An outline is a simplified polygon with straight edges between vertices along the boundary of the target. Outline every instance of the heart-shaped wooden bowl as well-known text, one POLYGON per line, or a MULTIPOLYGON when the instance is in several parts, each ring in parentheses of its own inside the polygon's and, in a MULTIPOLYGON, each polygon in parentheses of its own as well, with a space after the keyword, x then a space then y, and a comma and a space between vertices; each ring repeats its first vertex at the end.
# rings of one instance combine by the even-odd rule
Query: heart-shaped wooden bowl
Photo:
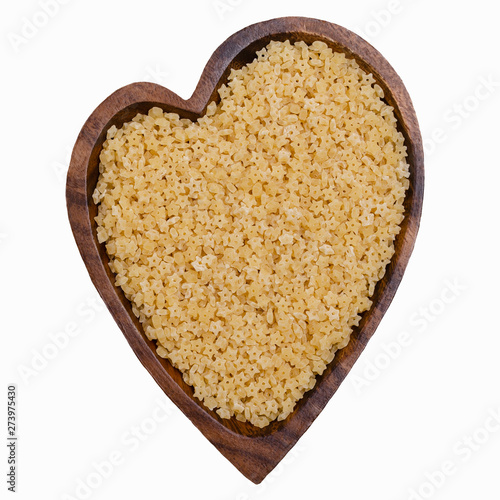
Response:
POLYGON ((186 101, 164 87, 151 83, 135 83, 119 89, 104 101, 90 116, 80 132, 73 151, 67 179, 67 203, 70 222, 79 249, 94 284, 136 355, 162 389, 214 446, 248 478, 255 483, 260 483, 293 446, 326 405, 348 373, 377 327, 395 294, 412 251, 419 225, 423 198, 424 174, 422 141, 417 120, 411 100, 400 78, 381 54, 365 41, 345 28, 323 21, 306 18, 291 17, 270 20, 250 26, 234 34, 217 49, 208 62, 192 97, 186 101), (354 329, 349 344, 338 352, 322 376, 318 377, 315 388, 307 393, 286 420, 272 423, 263 429, 233 419, 222 419, 193 397, 193 389, 184 383, 180 372, 167 360, 157 356, 155 342, 148 340, 121 289, 114 286, 114 278, 104 246, 97 241, 95 217, 98 210, 92 199, 99 172, 99 156, 108 128, 114 125, 119 127, 138 113, 146 113, 154 105, 194 120, 203 115, 209 102, 220 99, 216 90, 226 81, 231 68, 239 68, 253 60, 257 51, 273 40, 283 40, 311 42, 321 40, 332 48, 356 59, 362 68, 373 75, 385 93, 385 101, 393 107, 407 147, 411 176, 405 203, 405 218, 395 242, 396 251, 383 279, 377 285, 371 309, 364 314, 358 327, 354 329))

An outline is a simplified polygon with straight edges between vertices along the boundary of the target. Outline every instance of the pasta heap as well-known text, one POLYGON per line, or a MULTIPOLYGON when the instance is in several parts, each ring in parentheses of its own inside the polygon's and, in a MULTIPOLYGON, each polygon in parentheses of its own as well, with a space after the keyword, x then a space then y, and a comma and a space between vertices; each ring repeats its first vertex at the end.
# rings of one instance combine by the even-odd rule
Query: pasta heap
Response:
POLYGON ((233 417, 262 428, 274 420, 285 419, 342 347, 346 346, 362 312, 370 308, 374 290, 394 252, 394 240, 400 229, 409 174, 403 135, 398 131, 393 109, 384 102, 382 88, 354 60, 332 50, 320 41, 308 44, 272 41, 247 66, 231 72, 227 83, 219 89, 220 103, 211 102, 204 116, 193 122, 156 107, 118 128, 110 127, 100 157, 100 174, 93 197, 98 206, 97 239, 105 245, 117 283, 131 302, 148 338, 156 340, 158 353, 178 368, 198 399, 224 419, 233 417))

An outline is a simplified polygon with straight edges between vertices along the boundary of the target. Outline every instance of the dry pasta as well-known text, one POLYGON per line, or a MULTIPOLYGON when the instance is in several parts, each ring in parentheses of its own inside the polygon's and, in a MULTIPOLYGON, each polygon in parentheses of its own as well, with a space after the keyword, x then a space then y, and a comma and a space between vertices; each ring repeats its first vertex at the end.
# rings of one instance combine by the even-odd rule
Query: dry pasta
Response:
POLYGON ((105 245, 117 283, 131 302, 148 338, 156 341, 158 355, 169 359, 193 388, 194 395, 223 418, 233 417, 260 427, 287 417, 341 348, 347 345, 353 327, 358 324, 361 313, 370 307, 375 285, 383 276, 394 251, 393 242, 403 218, 403 205, 409 174, 403 135, 398 131, 393 109, 384 102, 382 88, 353 60, 321 43, 272 42, 258 53, 255 60, 239 70, 232 70, 227 83, 219 89, 220 103, 211 102, 205 115, 195 122, 155 108, 118 128, 110 127, 100 158, 100 174, 93 197, 98 207, 97 236, 105 245))

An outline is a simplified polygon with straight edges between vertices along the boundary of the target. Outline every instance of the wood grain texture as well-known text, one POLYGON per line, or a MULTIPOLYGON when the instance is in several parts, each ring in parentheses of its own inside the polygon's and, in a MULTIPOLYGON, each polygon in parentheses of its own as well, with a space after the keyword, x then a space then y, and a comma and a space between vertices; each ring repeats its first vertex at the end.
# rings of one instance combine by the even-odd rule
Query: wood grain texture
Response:
POLYGON ((70 222, 80 252, 94 284, 136 355, 161 388, 213 445, 251 481, 258 483, 274 468, 308 428, 334 394, 367 344, 392 300, 400 282, 414 245, 421 214, 424 184, 424 166, 421 134, 411 100, 401 80, 385 58, 369 44, 350 31, 332 23, 308 18, 289 17, 275 19, 250 26, 234 34, 217 49, 208 62, 192 97, 186 101, 164 87, 151 83, 135 83, 119 89, 98 106, 85 123, 75 144, 67 178, 67 204, 70 222), (119 127, 138 113, 146 113, 151 107, 156 106, 194 120, 203 115, 209 102, 218 99, 217 88, 225 82, 231 68, 239 68, 255 58, 255 54, 271 40, 285 40, 310 42, 321 40, 332 48, 356 59, 362 68, 373 75, 385 93, 385 101, 393 107, 408 150, 410 169, 410 185, 405 202, 405 218, 395 242, 396 252, 383 278, 376 287, 371 309, 364 314, 358 327, 354 329, 349 344, 337 354, 322 376, 318 377, 315 388, 307 393, 286 420, 272 423, 263 429, 232 419, 222 419, 194 398, 192 388, 183 382, 180 372, 155 352, 155 343, 148 340, 121 289, 114 286, 114 278, 104 246, 97 242, 95 218, 98 209, 91 198, 98 178, 99 156, 107 129, 113 125, 119 127))

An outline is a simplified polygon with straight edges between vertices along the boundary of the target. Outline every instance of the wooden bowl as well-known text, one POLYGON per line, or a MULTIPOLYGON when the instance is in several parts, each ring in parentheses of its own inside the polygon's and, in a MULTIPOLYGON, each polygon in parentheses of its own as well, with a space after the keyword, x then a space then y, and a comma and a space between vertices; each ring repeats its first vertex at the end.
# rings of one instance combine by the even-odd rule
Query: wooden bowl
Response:
POLYGON ((136 355, 161 388, 213 445, 249 479, 256 483, 260 483, 293 446, 320 413, 344 379, 370 339, 393 298, 411 254, 419 225, 423 198, 424 170, 421 134, 411 100, 400 78, 383 56, 364 40, 348 30, 332 23, 308 18, 290 17, 275 19, 249 26, 233 35, 216 50, 206 65, 195 91, 190 99, 184 100, 166 88, 152 83, 135 83, 119 89, 105 100, 90 116, 80 132, 73 151, 67 179, 67 204, 70 222, 78 247, 94 284, 136 355), (405 218, 395 242, 396 251, 383 279, 377 285, 371 309, 364 314, 359 326, 353 330, 349 344, 338 352, 322 376, 318 377, 315 388, 306 393, 287 420, 272 423, 263 429, 233 419, 222 419, 193 396, 193 388, 184 383, 180 373, 169 361, 157 356, 154 342, 148 340, 121 289, 114 286, 114 278, 104 246, 97 241, 95 217, 98 210, 91 197, 98 178, 99 157, 108 127, 115 125, 119 127, 138 113, 146 113, 154 105, 194 120, 203 115, 209 102, 220 99, 216 90, 226 81, 231 68, 239 68, 253 60, 257 51, 267 45, 270 40, 311 42, 321 40, 333 49, 356 59, 362 68, 373 75, 385 93, 385 101, 393 107, 408 150, 411 177, 405 203, 405 218))

